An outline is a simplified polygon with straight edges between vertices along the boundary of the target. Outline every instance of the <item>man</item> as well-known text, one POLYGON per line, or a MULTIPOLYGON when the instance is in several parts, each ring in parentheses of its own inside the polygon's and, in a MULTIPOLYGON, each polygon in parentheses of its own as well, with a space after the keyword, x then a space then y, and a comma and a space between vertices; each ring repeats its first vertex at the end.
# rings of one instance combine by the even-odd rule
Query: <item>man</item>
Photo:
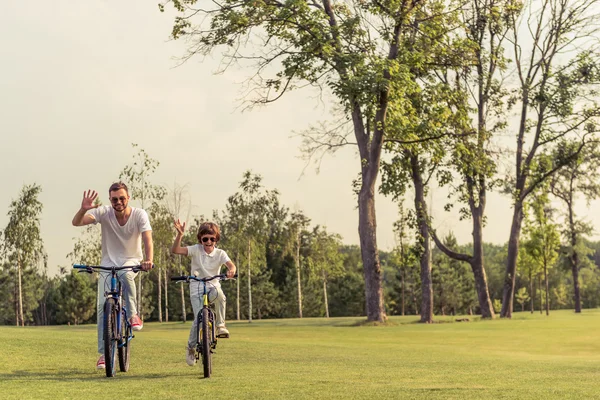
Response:
MULTIPOLYGON (((102 249, 102 257, 101 266, 108 267, 114 267, 140 265, 142 270, 147 271, 152 268, 153 252, 152 231, 147 213, 142 209, 128 206, 130 198, 127 187, 124 183, 118 182, 111 185, 109 189, 109 199, 112 206, 100 206, 93 204, 99 194, 90 190, 84 192, 81 207, 74 217, 72 222, 73 226, 84 226, 97 223, 101 223, 102 249), (142 242, 143 240, 145 257, 142 254, 142 242)), ((142 329, 143 323, 137 313, 135 277, 138 274, 131 271, 119 271, 118 275, 122 285, 124 298, 132 329, 138 331, 142 329)), ((97 369, 105 369, 103 331, 103 311, 105 300, 104 294, 106 286, 110 284, 110 273, 104 272, 99 274, 97 294, 97 315, 98 349, 100 356, 96 365, 97 369)))

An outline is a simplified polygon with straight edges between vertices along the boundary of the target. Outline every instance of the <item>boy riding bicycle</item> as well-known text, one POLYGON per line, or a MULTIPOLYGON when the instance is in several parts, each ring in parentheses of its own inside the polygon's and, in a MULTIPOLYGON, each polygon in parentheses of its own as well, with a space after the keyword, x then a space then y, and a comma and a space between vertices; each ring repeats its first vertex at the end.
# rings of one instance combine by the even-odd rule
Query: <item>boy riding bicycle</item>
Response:
MULTIPOLYGON (((231 278, 235 275, 236 267, 225 252, 215 247, 220 239, 220 230, 217 224, 210 222, 202 223, 199 228, 197 236, 199 244, 191 246, 181 247, 181 242, 185 229, 185 224, 177 220, 175 226, 177 234, 170 252, 174 254, 186 255, 191 257, 191 274, 201 278, 218 275, 221 267, 224 263, 228 267, 227 277, 231 278)), ((217 332, 217 337, 228 338, 230 334, 225 325, 226 298, 220 286, 220 282, 216 280, 212 282, 218 294, 215 301, 215 308, 217 332)), ((194 318, 188 341, 186 359, 188 365, 192 366, 196 363, 195 352, 196 340, 198 333, 198 319, 194 318)), ((199 288, 200 282, 192 281, 190 285, 190 298, 192 305, 195 318, 203 306, 201 292, 199 288)))

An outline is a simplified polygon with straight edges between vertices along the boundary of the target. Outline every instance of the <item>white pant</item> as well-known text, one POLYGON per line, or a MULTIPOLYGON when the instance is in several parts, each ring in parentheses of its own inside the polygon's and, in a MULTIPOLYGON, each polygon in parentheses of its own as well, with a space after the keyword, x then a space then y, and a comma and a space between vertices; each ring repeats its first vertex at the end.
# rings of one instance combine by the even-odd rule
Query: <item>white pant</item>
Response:
MULTIPOLYGON (((192 305, 194 317, 188 340, 188 347, 195 348, 196 346, 198 335, 198 319, 197 317, 203 306, 202 300, 203 292, 203 285, 201 282, 193 281, 190 284, 190 300, 192 305)), ((215 288, 218 294, 214 301, 215 309, 216 327, 224 325, 225 321, 226 303, 226 298, 220 286, 216 286, 215 288)), ((206 285, 209 290, 210 283, 206 285)))
MULTIPOLYGON (((103 339, 104 317, 105 292, 110 291, 111 279, 111 273, 107 271, 99 272, 97 295, 97 323, 98 345, 98 351, 100 354, 104 354, 104 343, 103 339)), ((123 304, 126 310, 126 315, 128 319, 137 314, 136 296, 137 292, 134 280, 137 274, 130 270, 125 270, 121 271, 117 271, 117 275, 122 287, 123 304)))

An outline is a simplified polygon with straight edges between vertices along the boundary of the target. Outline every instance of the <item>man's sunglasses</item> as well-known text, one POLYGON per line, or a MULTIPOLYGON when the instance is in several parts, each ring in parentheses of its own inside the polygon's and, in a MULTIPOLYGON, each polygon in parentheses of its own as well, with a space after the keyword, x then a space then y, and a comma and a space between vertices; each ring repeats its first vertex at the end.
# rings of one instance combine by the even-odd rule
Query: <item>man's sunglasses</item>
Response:
POLYGON ((206 243, 210 241, 212 242, 216 242, 216 238, 214 237, 204 237, 201 239, 203 243, 206 243))
POLYGON ((116 204, 120 202, 125 203, 125 202, 127 199, 126 197, 122 196, 118 198, 114 197, 110 197, 112 198, 110 199, 113 204, 116 204))

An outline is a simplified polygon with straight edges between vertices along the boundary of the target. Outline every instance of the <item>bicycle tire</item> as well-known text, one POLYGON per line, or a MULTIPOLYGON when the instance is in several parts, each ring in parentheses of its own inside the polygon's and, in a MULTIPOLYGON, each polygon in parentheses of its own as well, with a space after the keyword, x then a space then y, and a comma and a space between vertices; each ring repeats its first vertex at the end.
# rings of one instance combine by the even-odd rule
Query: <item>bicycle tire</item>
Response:
POLYGON ((209 339, 211 336, 209 325, 209 311, 207 307, 203 307, 202 312, 202 336, 202 360, 204 376, 205 378, 209 378, 211 374, 212 370, 211 365, 211 352, 210 343, 209 339))
POLYGON ((104 304, 104 322, 103 337, 104 343, 105 365, 106 377, 114 377, 116 372, 117 333, 116 330, 117 326, 116 321, 116 307, 115 300, 109 297, 104 304))
POLYGON ((126 372, 129 370, 130 362, 130 354, 131 344, 129 339, 132 333, 131 327, 127 322, 126 317, 124 312, 121 313, 121 344, 123 345, 118 348, 118 353, 120 372, 126 372))

